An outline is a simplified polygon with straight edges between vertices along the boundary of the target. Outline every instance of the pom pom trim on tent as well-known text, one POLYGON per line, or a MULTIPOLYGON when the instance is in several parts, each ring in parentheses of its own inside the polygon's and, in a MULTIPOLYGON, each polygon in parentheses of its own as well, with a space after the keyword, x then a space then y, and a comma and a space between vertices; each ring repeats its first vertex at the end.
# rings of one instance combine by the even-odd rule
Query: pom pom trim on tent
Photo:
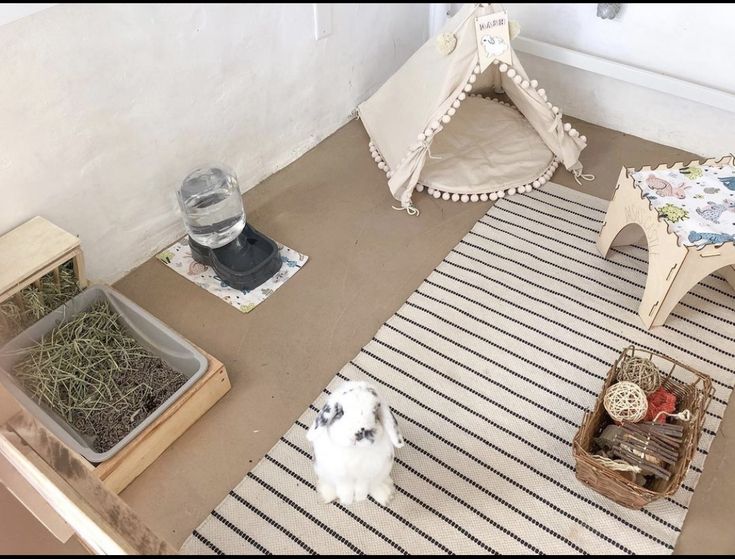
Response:
MULTIPOLYGON (((500 190, 494 190, 483 193, 464 194, 446 192, 436 188, 426 188, 427 192, 431 196, 438 199, 466 202, 493 201, 508 195, 528 192, 535 188, 539 188, 550 179, 560 162, 558 157, 554 156, 550 164, 536 179, 524 184, 500 190)), ((461 105, 471 91, 481 71, 479 63, 473 70, 461 91, 452 102, 450 107, 440 119, 434 121, 422 132, 417 135, 417 144, 411 145, 408 151, 399 164, 401 166, 414 151, 422 146, 428 148, 428 141, 436 134, 442 131, 445 125, 449 123, 461 105)), ((550 102, 544 89, 538 87, 538 80, 526 80, 514 69, 512 65, 494 60, 500 72, 504 73, 522 88, 535 90, 541 98, 545 101, 548 108, 561 119, 562 111, 550 102)), ((390 167, 381 154, 375 142, 371 139, 369 146, 371 154, 379 169, 384 171, 388 179, 392 178, 393 173, 390 167)), ((587 140, 586 136, 582 135, 568 122, 562 122, 563 132, 574 138, 578 138, 586 145, 587 140)), ((470 94, 470 96, 482 97, 512 108, 520 113, 515 106, 497 99, 483 96, 478 94, 470 94)), ((420 193, 425 189, 424 185, 418 183, 414 189, 420 193)))

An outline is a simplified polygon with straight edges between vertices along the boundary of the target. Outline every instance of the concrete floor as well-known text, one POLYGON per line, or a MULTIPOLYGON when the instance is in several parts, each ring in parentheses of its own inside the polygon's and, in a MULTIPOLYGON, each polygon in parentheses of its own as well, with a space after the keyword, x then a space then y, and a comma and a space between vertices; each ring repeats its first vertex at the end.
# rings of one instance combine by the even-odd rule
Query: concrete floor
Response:
MULTIPOLYGON (((119 281, 115 287, 198 345, 220 358, 226 364, 234 388, 121 495, 158 534, 177 546, 265 454, 335 374, 363 346, 489 207, 490 202, 466 204, 438 201, 418 193, 414 199, 422 214, 418 219, 390 209, 393 204, 382 172, 374 165, 367 148, 368 137, 359 121, 351 122, 307 154, 244 195, 249 220, 262 231, 311 257, 307 265, 272 297, 249 314, 242 314, 152 259, 119 281)), ((727 467, 735 455, 735 447, 728 436, 735 423, 735 412, 728 411, 711 451, 677 547, 677 553, 721 553, 735 551, 735 534, 731 527, 735 514, 735 479, 727 467)), ((586 170, 598 178, 580 188, 609 199, 622 164, 634 166, 692 160, 693 155, 569 118, 591 144, 581 156, 586 170)), ((0 491, 0 553, 59 553, 80 551, 79 543, 58 544, 5 492, 0 491)), ((552 180, 579 189, 568 172, 560 168, 552 180)))

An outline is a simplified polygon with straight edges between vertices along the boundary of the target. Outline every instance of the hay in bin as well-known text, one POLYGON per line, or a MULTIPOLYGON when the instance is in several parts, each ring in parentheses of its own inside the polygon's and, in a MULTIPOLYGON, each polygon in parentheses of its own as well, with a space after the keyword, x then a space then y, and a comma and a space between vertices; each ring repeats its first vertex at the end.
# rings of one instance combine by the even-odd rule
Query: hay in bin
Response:
POLYGON ((186 382, 186 377, 149 352, 127 333, 118 316, 106 302, 101 302, 50 332, 15 366, 14 374, 37 401, 53 410, 86 439, 95 452, 106 452, 154 411, 186 382))
POLYGON ((70 262, 58 268, 58 276, 53 272, 47 274, 40 279, 37 285, 32 285, 22 289, 16 298, 3 302, 0 306, 0 346, 11 339, 31 325, 71 299, 80 292, 72 264, 70 262))

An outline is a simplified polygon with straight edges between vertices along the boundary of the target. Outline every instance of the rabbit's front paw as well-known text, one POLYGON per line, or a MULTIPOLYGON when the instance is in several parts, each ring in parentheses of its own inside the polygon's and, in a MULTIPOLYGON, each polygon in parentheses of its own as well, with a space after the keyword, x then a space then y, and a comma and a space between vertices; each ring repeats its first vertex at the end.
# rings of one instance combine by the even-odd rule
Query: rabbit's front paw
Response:
POLYGON ((394 494, 394 486, 392 480, 389 478, 371 489, 370 494, 381 506, 387 506, 390 502, 394 494))
POLYGON ((337 494, 335 489, 332 485, 319 481, 317 485, 317 490, 320 496, 325 503, 330 503, 337 498, 337 494))
POLYGON ((336 490, 339 500, 342 505, 348 506, 352 504, 354 500, 354 487, 351 485, 338 485, 336 490))
POLYGON ((358 483, 355 487, 355 502, 361 502, 367 500, 369 492, 369 487, 367 483, 358 483))

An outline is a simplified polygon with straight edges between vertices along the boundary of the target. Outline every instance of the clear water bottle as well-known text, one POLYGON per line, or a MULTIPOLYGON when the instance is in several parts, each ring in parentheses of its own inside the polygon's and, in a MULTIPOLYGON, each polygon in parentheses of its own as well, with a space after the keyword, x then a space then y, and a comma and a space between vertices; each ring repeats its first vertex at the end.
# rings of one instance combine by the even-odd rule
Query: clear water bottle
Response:
POLYGON ((188 233, 194 241, 210 248, 219 248, 236 239, 246 225, 246 218, 236 174, 224 165, 198 168, 190 173, 184 180, 178 192, 178 199, 188 233))

